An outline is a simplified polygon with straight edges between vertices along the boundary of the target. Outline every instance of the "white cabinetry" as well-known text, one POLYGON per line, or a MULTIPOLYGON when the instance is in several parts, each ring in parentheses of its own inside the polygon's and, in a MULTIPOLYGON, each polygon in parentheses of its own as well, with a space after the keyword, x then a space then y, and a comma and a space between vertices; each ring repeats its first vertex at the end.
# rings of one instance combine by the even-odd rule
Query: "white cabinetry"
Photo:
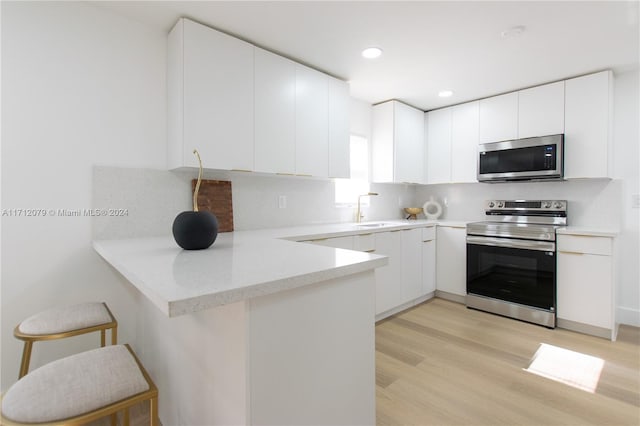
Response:
POLYGON ((442 109, 431 111, 426 114, 427 141, 426 168, 426 182, 429 184, 444 183, 449 183, 451 179, 451 107, 442 109))
POLYGON ((460 302, 464 300, 461 298, 466 296, 466 228, 454 226, 439 226, 437 227, 436 274, 436 284, 438 292, 445 292, 445 294, 439 293, 440 296, 447 297, 460 302))
POLYGON ((401 281, 402 283, 402 304, 418 298, 423 295, 422 288, 422 229, 418 228, 401 230, 402 249, 401 253, 402 259, 401 263, 402 273, 401 281))
POLYGON ((479 109, 480 121, 479 142, 484 143, 516 139, 518 135, 518 91, 510 93, 480 100, 479 109))
POLYGON ((306 66, 296 64, 295 73, 295 168, 296 174, 323 177, 328 177, 328 156, 329 150, 328 135, 328 76, 306 66))
POLYGON ((424 179, 424 112, 397 101, 390 101, 373 106, 372 168, 372 177, 374 182, 398 182, 421 183, 424 179))
POLYGON ((376 269, 376 315, 398 306, 402 303, 401 270, 402 264, 401 260, 402 252, 402 237, 400 231, 392 231, 388 232, 375 233, 375 253, 389 257, 387 265, 376 269))
POLYGON ((328 76, 328 102, 329 120, 328 124, 329 144, 329 153, 328 176, 331 178, 350 178, 350 144, 349 135, 350 131, 349 100, 349 85, 345 82, 328 76))
POLYGON ((422 228, 422 235, 422 295, 426 295, 435 292, 436 288, 436 227, 422 228))
POLYGON ((615 340, 616 329, 615 322, 615 295, 613 259, 613 239, 608 237, 597 237, 577 235, 558 235, 557 240, 558 255, 557 262, 557 314, 559 326, 608 338, 615 340))
POLYGON ((197 148, 206 168, 229 170, 233 169, 252 170, 254 166, 254 116, 253 103, 254 89, 253 70, 254 62, 252 45, 187 19, 180 19, 169 34, 168 43, 168 168, 173 169, 181 167, 198 167, 198 162, 192 151, 197 148))
POLYGON ((288 174, 295 174, 295 136, 296 64, 292 61, 259 48, 255 47, 255 171, 288 174))
POLYGON ((564 95, 565 84, 564 81, 553 83, 535 87, 518 92, 518 137, 522 138, 560 134, 564 132, 564 95))
POLYGON ((456 183, 477 182, 478 143, 479 139, 479 101, 475 101, 452 107, 451 150, 451 182, 456 183))
POLYGON ((566 81, 565 118, 565 177, 570 178, 599 177, 611 177, 610 170, 611 155, 610 151, 611 141, 611 120, 613 77, 611 70, 572 79, 566 81))
POLYGON ((479 137, 479 100, 451 107, 432 111, 426 113, 427 142, 426 167, 426 180, 427 184, 477 182, 477 149, 479 137))

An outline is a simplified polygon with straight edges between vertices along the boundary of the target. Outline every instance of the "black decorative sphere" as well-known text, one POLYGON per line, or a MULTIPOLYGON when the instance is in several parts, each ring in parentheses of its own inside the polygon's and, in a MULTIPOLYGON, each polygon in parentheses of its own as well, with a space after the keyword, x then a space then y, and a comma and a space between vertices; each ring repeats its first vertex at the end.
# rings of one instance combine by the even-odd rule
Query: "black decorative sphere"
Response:
POLYGON ((218 232, 218 222, 216 216, 210 212, 206 211, 183 211, 175 218, 172 229, 174 238, 179 246, 186 250, 196 250, 205 249, 211 246, 216 239, 218 232))

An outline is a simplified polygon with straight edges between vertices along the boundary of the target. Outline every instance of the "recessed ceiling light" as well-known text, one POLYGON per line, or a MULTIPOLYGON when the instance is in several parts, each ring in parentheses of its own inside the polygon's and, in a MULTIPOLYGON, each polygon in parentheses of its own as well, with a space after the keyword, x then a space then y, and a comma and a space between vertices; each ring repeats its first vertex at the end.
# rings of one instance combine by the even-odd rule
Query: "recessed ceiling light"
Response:
POLYGON ((382 49, 381 49, 377 47, 370 47, 368 48, 367 48, 362 51, 362 55, 364 58, 373 59, 379 57, 382 53, 382 49))
POLYGON ((515 26, 505 30, 500 33, 502 38, 506 38, 517 37, 521 35, 525 30, 525 26, 515 26))
POLYGON ((453 91, 449 90, 443 90, 438 93, 439 98, 440 97, 451 97, 453 95, 453 91))

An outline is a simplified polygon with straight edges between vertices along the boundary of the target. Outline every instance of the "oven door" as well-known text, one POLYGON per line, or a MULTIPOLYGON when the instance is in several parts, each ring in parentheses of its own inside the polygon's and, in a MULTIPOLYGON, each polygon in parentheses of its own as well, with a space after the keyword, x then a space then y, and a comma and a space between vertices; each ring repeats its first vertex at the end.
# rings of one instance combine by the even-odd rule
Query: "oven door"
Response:
POLYGON ((556 270, 555 243, 551 242, 475 236, 467 236, 467 293, 555 312, 556 300, 556 270))

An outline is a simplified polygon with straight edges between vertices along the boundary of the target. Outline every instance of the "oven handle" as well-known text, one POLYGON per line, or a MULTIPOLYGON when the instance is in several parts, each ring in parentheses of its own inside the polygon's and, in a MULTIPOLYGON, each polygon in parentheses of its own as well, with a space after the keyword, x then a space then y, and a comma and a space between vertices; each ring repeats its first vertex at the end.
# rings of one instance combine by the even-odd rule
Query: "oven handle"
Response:
POLYGON ((467 244, 471 244, 480 245, 500 247, 522 249, 542 251, 551 252, 555 252, 556 248, 554 242, 525 240, 500 238, 476 236, 467 236, 467 244))

